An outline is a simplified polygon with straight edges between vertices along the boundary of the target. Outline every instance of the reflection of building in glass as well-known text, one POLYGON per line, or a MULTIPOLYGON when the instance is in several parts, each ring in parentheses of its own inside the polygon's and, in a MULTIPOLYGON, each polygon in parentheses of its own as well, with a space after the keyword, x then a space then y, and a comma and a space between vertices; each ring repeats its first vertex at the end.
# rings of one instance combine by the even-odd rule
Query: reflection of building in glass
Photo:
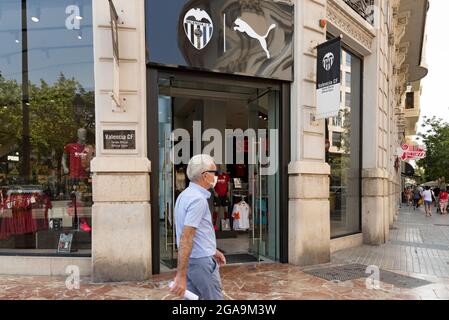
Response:
POLYGON ((347 50, 342 50, 340 109, 338 116, 331 118, 326 123, 326 133, 329 138, 329 148, 326 154, 326 160, 330 167, 330 202, 331 236, 338 237, 347 234, 358 232, 360 229, 360 196, 361 192, 359 183, 360 175, 360 115, 361 105, 358 103, 360 95, 360 87, 357 85, 360 81, 362 76, 360 70, 360 59, 352 55, 347 50))
POLYGON ((330 119, 328 123, 328 127, 330 139, 330 153, 345 153, 343 146, 343 141, 342 139, 344 134, 348 134, 347 130, 344 126, 349 124, 347 119, 350 114, 351 110, 351 54, 344 50, 342 50, 341 81, 340 108, 340 112, 338 116, 330 119))

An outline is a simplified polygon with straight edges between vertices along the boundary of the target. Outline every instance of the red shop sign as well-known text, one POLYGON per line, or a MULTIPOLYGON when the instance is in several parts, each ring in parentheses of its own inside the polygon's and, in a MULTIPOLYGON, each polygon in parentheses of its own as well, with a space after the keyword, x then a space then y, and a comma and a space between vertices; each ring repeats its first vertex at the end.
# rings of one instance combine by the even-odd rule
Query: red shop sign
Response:
POLYGON ((404 161, 409 160, 424 159, 426 156, 426 151, 424 147, 416 145, 402 144, 401 149, 400 158, 404 161))

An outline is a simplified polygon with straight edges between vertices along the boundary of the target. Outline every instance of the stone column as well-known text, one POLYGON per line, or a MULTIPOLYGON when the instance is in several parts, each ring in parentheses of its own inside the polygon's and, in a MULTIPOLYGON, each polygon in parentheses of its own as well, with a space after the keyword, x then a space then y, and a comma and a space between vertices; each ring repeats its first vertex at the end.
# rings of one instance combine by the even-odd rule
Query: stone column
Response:
POLYGON ((92 264, 93 280, 98 282, 115 281, 146 280, 151 274, 151 239, 150 178, 151 164, 147 158, 146 75, 145 46, 145 13, 144 0, 127 1, 123 0, 114 0, 119 19, 118 39, 120 60, 119 71, 120 108, 111 100, 110 93, 114 87, 114 68, 109 8, 108 1, 93 1, 93 24, 94 50, 97 156, 91 164, 93 175, 93 195, 92 264), (135 148, 128 150, 107 150, 103 144, 103 130, 131 130, 135 132, 135 148))
POLYGON ((292 102, 291 106, 292 124, 292 161, 289 166, 289 262, 296 265, 304 266, 329 262, 330 258, 329 180, 330 168, 325 162, 325 150, 324 121, 314 121, 313 116, 316 110, 316 98, 314 93, 316 84, 316 45, 326 41, 325 29, 319 28, 319 20, 326 16, 326 1, 298 0, 295 3, 295 81, 292 86, 292 102))
POLYGON ((98 282, 117 281, 141 281, 147 279, 151 274, 151 236, 150 183, 149 178, 150 162, 146 159, 113 158, 99 157, 92 162, 93 175, 94 204, 92 210, 93 220, 92 243, 92 272, 94 281, 98 282))

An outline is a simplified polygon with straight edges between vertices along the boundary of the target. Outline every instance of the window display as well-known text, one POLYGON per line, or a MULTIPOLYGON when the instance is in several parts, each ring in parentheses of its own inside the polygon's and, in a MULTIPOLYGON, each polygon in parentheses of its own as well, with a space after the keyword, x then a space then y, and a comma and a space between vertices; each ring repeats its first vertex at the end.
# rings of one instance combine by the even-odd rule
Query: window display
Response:
POLYGON ((92 182, 90 164, 95 155, 95 108, 92 25, 92 0, 69 1, 29 0, 24 3, 19 1, 7 1, 2 4, 0 18, 0 40, 4 45, 0 47, 0 248, 0 254, 35 255, 55 255, 59 254, 85 256, 90 256, 92 225, 91 217, 92 197, 92 182), (60 235, 72 238, 69 250, 58 250, 60 235), (35 11, 39 10, 39 19, 32 19, 35 11), (79 20, 73 12, 80 12, 79 20), (21 39, 26 35, 27 41, 21 39))

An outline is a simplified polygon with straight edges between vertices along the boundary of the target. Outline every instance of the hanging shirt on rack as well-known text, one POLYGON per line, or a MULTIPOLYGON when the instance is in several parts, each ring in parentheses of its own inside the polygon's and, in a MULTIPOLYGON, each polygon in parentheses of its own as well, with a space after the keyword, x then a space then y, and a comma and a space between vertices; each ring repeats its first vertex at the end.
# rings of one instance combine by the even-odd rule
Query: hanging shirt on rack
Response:
POLYGON ((179 191, 184 191, 186 188, 186 176, 184 170, 180 170, 176 171, 176 190, 179 191))
POLYGON ((246 169, 246 165, 244 164, 237 164, 235 168, 236 168, 236 177, 242 178, 245 177, 246 169))
POLYGON ((242 201, 236 204, 235 203, 232 214, 233 220, 233 229, 236 230, 243 230, 241 231, 247 230, 250 228, 249 219, 249 214, 250 208, 248 204, 244 201, 242 201))
POLYGON ((222 173, 218 176, 218 180, 217 183, 215 187, 215 191, 218 195, 220 197, 224 197, 227 195, 228 191, 228 185, 230 181, 230 176, 226 173, 222 173))

